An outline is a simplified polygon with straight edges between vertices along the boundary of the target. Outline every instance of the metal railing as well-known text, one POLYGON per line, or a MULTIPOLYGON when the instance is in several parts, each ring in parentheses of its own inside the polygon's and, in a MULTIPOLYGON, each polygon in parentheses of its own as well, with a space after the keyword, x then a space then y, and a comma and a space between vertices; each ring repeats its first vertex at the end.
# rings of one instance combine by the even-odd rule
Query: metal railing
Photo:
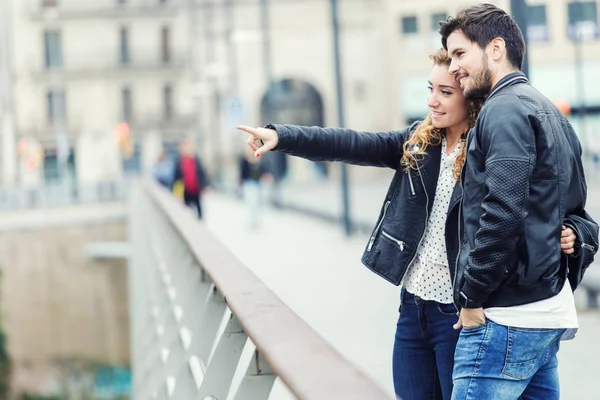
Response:
POLYGON ((223 400, 227 398, 257 400, 268 399, 276 377, 280 379, 294 395, 301 399, 392 399, 389 395, 352 364, 346 360, 289 308, 248 269, 214 238, 192 213, 166 191, 152 182, 145 182, 132 193, 131 205, 130 236, 132 247, 129 272, 134 399, 182 399, 223 400), (241 365, 244 349, 251 352, 247 364, 241 365), (238 386, 234 384, 234 376, 242 378, 238 386))
POLYGON ((0 211, 20 210, 42 208, 47 208, 76 205, 116 202, 124 202, 128 199, 130 187, 139 178, 135 177, 113 181, 106 181, 83 184, 76 184, 69 182, 50 184, 32 188, 0 188, 0 211))

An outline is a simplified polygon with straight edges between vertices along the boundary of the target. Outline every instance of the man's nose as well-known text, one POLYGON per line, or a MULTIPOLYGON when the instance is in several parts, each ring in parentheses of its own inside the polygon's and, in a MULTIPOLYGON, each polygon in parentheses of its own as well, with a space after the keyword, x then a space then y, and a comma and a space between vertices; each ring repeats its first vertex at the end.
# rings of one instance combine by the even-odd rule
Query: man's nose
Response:
POLYGON ((454 74, 459 70, 458 63, 453 59, 450 64, 448 71, 450 74, 454 74))

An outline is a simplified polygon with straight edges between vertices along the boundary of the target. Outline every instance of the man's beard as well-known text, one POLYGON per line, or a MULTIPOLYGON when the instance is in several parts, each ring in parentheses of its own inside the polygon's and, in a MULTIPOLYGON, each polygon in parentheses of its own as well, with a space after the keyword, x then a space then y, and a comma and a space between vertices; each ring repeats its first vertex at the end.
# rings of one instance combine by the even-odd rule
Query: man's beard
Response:
POLYGON ((482 66, 477 74, 471 74, 470 77, 472 81, 470 87, 464 89, 463 94, 465 98, 469 100, 480 99, 484 98, 488 95, 492 88, 492 79, 491 72, 489 68, 487 57, 484 55, 482 59, 482 66))

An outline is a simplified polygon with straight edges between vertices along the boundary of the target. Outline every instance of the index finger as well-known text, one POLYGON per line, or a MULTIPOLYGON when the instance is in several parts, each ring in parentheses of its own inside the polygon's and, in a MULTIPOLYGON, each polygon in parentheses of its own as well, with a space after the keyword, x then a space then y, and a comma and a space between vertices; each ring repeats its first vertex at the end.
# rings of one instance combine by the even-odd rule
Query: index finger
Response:
POLYGON ((237 124, 236 129, 244 131, 252 135, 258 136, 258 133, 257 129, 248 126, 242 125, 238 125, 237 124))

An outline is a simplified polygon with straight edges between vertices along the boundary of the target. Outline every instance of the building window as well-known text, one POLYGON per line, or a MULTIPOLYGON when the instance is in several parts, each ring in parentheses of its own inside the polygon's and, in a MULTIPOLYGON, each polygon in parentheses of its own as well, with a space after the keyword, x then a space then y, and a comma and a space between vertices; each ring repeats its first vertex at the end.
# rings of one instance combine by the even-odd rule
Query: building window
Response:
POLYGON ((598 30, 598 26, 597 3, 594 1, 588 1, 586 2, 574 2, 568 3, 568 34, 569 38, 579 40, 588 40, 598 38, 599 34, 598 30))
POLYGON ((171 60, 170 36, 170 29, 167 27, 163 27, 161 31, 161 59, 163 63, 169 63, 171 60))
POLYGON ((170 120, 173 116, 173 91, 171 85, 168 84, 163 87, 163 116, 165 120, 170 120))
POLYGON ((133 151, 130 156, 123 159, 123 173, 127 176, 134 176, 139 174, 141 170, 141 146, 137 143, 133 143, 133 151))
POLYGON ((47 94, 47 103, 48 119, 51 124, 64 122, 66 119, 66 106, 65 95, 64 91, 60 90, 50 90, 47 94))
POLYGON ((58 158, 56 153, 56 149, 44 149, 44 158, 43 169, 44 179, 45 183, 49 183, 56 182, 60 181, 60 167, 58 158))
POLYGON ((56 30, 46 30, 44 33, 44 43, 45 65, 46 68, 58 68, 62 67, 62 55, 61 36, 60 31, 56 30))
POLYGON ((545 42, 549 40, 549 32, 547 24, 546 9, 546 5, 535 5, 527 7, 527 37, 529 41, 534 42, 545 42))
POLYGON ((434 32, 438 32, 438 31, 440 27, 439 23, 446 20, 448 15, 445 13, 434 13, 431 17, 431 31, 434 32))
POLYGON ((57 0, 41 0, 41 6, 44 7, 56 7, 58 2, 57 0))
POLYGON ((121 98, 122 96, 122 121, 129 123, 132 121, 133 114, 132 93, 130 88, 127 87, 122 89, 121 98))
POLYGON ((405 35, 414 35, 418 33, 418 29, 417 18, 416 16, 409 16, 407 17, 402 17, 401 21, 402 29, 402 33, 405 35))
POLYGON ((120 60, 121 64, 127 64, 130 62, 129 39, 129 30, 125 27, 120 28, 120 60))

